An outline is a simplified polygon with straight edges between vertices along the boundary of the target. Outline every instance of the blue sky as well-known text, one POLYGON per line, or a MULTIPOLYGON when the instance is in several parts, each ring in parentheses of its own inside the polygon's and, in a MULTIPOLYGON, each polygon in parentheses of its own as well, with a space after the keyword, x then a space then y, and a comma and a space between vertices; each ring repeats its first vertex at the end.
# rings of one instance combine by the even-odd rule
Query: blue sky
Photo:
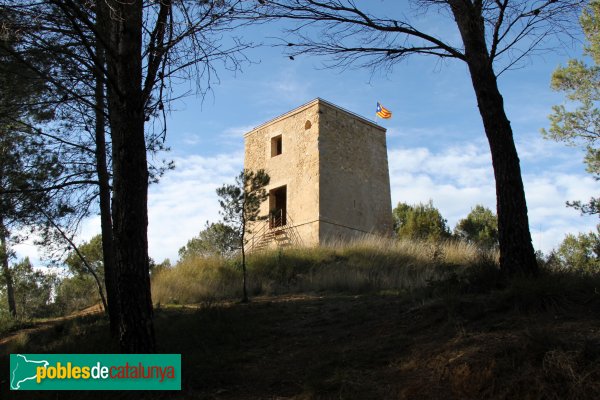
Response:
MULTIPOLYGON (((323 68, 323 59, 301 56, 291 60, 278 48, 262 47, 246 53, 253 62, 235 73, 219 68, 219 83, 213 82, 213 89, 204 100, 191 96, 173 103, 174 111, 169 115, 167 143, 173 150, 167 156, 175 161, 176 169, 168 173, 159 184, 151 186, 149 197, 149 244, 151 257, 158 261, 168 258, 175 262, 178 249, 201 230, 205 222, 219 220, 215 189, 226 182, 230 182, 243 165, 243 134, 259 124, 311 100, 319 97, 373 120, 377 100, 394 113, 391 120, 377 120, 387 129, 388 151, 393 207, 400 201, 411 203, 433 201, 452 227, 478 203, 495 210, 495 194, 490 155, 466 65, 459 61, 440 62, 435 58, 416 56, 396 65, 393 71, 384 73, 361 69, 341 71, 323 68)), ((560 243, 565 234, 592 230, 598 222, 596 217, 583 217, 575 210, 564 207, 566 200, 585 199, 598 194, 600 187, 586 172, 582 160, 584 150, 541 139, 540 129, 547 126, 551 106, 563 102, 563 96, 549 89, 551 72, 570 57, 580 57, 580 48, 576 46, 534 57, 521 69, 505 73, 498 79, 520 156, 534 246, 546 252, 560 243)), ((451 20, 442 15, 420 15, 421 23, 448 37, 456 37, 456 31, 451 20)), ((245 38, 256 42, 267 41, 273 36, 281 36, 276 26, 262 25, 243 33, 245 38)), ((99 217, 92 217, 83 226, 78 241, 85 240, 99 232, 99 217)), ((36 249, 25 243, 17 248, 19 256, 28 255, 37 260, 36 249)), ((176 88, 180 93, 190 88, 188 84, 176 88)))

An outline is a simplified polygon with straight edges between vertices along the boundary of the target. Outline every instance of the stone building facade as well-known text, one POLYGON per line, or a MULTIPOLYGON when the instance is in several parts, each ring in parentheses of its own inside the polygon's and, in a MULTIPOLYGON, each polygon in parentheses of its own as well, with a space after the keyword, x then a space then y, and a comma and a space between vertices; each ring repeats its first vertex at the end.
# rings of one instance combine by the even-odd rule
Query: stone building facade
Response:
POLYGON ((269 215, 268 221, 255 223, 250 228, 252 232, 248 250, 279 244, 319 245, 332 240, 347 240, 368 234, 389 236, 392 231, 392 215, 385 129, 368 120, 318 98, 257 127, 245 134, 245 157, 244 168, 252 170, 265 169, 271 178, 270 184, 267 188, 270 198, 261 205, 261 215, 269 215))

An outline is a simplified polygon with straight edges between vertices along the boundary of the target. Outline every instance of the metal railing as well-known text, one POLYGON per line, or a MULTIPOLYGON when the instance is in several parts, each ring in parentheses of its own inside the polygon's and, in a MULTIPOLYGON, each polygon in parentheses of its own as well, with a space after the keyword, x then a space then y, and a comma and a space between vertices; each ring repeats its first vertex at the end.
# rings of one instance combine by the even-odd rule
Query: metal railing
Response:
POLYGON ((302 244, 302 240, 296 229, 292 219, 288 213, 280 209, 275 212, 270 213, 267 219, 257 230, 253 232, 253 236, 248 240, 246 251, 250 252, 264 249, 272 243, 276 243, 280 247, 293 245, 297 246, 302 244))
POLYGON ((283 209, 278 209, 269 213, 269 226, 271 229, 274 228, 281 227, 285 226, 287 221, 286 220, 287 213, 284 214, 283 209))

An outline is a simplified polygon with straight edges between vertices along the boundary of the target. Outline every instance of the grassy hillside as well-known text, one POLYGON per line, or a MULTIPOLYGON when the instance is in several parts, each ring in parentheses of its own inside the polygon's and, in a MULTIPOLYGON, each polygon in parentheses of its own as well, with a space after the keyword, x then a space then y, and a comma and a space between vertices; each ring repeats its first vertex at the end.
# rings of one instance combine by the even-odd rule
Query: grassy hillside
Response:
POLYGON ((159 352, 183 354, 183 392, 123 393, 82 392, 44 393, 7 393, 8 355, 12 352, 115 352, 117 348, 107 335, 107 321, 100 315, 89 315, 51 324, 40 330, 30 330, 0 342, 2 398, 32 398, 249 399, 592 399, 600 398, 600 276, 545 270, 538 279, 525 278, 504 282, 490 257, 474 251, 472 260, 463 254, 460 262, 452 259, 450 247, 414 257, 372 248, 360 250, 336 248, 265 254, 256 257, 252 268, 255 296, 250 304, 239 304, 234 298, 218 300, 218 287, 235 297, 239 278, 234 267, 214 263, 217 272, 203 263, 196 269, 190 265, 155 276, 155 288, 162 284, 163 296, 175 296, 176 282, 182 282, 180 302, 195 299, 195 305, 169 305, 163 299, 155 314, 159 352), (196 292, 194 282, 204 288, 196 292), (345 267, 351 278, 343 277, 345 267))
MULTIPOLYGON (((464 242, 435 243, 389 240, 381 238, 371 238, 351 243, 334 243, 324 247, 290 248, 260 252, 249 255, 248 262, 249 294, 254 295, 269 295, 299 293, 357 293, 406 292, 427 286, 429 282, 443 280, 454 275, 485 267, 492 270, 497 267, 497 255, 494 251, 486 252, 464 242)), ((173 268, 158 271, 152 278, 153 301, 160 304, 186 304, 241 297, 241 271, 236 260, 197 257, 184 259, 173 268)))

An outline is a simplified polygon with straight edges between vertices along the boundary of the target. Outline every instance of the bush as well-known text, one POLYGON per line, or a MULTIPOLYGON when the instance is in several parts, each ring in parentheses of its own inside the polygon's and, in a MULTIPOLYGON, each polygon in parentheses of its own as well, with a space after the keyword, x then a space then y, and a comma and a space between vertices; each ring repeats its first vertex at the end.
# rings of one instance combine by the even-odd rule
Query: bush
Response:
POLYGON ((451 238, 451 234, 447 225, 447 220, 443 217, 438 209, 434 207, 431 200, 426 204, 421 203, 413 205, 409 205, 401 202, 393 210, 393 216, 395 229, 397 236, 401 239, 438 241, 451 238))
POLYGON ((63 279, 58 285, 56 289, 56 294, 54 306, 59 314, 63 315, 67 315, 73 312, 82 310, 93 305, 101 302, 97 286, 93 278, 89 275, 79 275, 63 279))
POLYGON ((8 311, 4 309, 0 309, 0 335, 4 335, 9 332, 13 330, 18 325, 16 320, 12 317, 8 311))
POLYGON ((582 233, 576 235, 568 234, 556 251, 552 252, 549 257, 556 267, 563 269, 569 269, 592 274, 600 272, 600 226, 596 228, 596 232, 582 233))

